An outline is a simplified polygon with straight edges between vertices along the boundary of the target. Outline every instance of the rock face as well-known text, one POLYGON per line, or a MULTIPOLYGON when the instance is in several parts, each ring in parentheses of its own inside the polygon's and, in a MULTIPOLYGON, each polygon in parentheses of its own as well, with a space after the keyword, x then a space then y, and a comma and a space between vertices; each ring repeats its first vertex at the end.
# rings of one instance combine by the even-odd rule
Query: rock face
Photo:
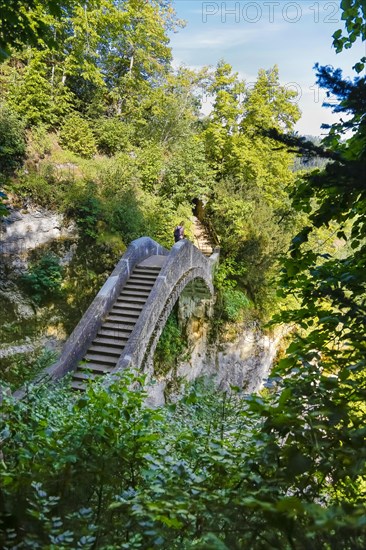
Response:
POLYGON ((53 212, 40 208, 30 207, 25 211, 13 209, 0 225, 0 255, 7 257, 7 259, 16 261, 20 257, 26 254, 31 250, 56 239, 71 237, 75 234, 75 226, 66 226, 62 215, 58 213, 53 212))
POLYGON ((238 335, 233 342, 221 344, 215 351, 214 361, 208 361, 204 368, 208 374, 213 374, 220 389, 225 390, 229 390, 231 386, 236 386, 246 393, 250 393, 259 391, 268 377, 278 350, 281 341, 284 335, 283 331, 279 330, 271 334, 267 334, 257 327, 242 325, 238 335))
POLYGON ((76 228, 74 224, 67 225, 62 215, 42 208, 27 204, 21 209, 9 207, 10 214, 0 222, 0 348, 5 347, 0 353, 0 358, 16 353, 26 352, 39 345, 39 339, 38 330, 39 318, 30 298, 24 293, 19 285, 19 278, 28 267, 29 256, 32 251, 40 247, 57 246, 62 255, 60 264, 66 264, 70 262, 76 249, 75 241, 77 236, 76 228), (18 348, 13 344, 20 339, 20 335, 28 341, 21 341, 18 348))
MULTIPOLYGON (((153 378, 153 382, 148 389, 148 402, 150 406, 162 406, 168 397, 173 400, 180 395, 182 382, 191 381, 201 376, 207 376, 213 378, 219 390, 230 390, 231 386, 239 387, 242 392, 249 393, 260 391, 268 377, 282 340, 287 332, 283 327, 269 334, 260 329, 259 324, 255 322, 241 323, 236 326, 236 336, 229 341, 222 341, 211 343, 209 339, 210 331, 210 325, 207 319, 207 308, 213 304, 203 303, 192 313, 189 304, 185 303, 182 310, 189 311, 191 316, 184 326, 189 345, 189 359, 179 363, 177 367, 159 379, 153 378)), ((185 319, 180 318, 181 324, 185 319)))

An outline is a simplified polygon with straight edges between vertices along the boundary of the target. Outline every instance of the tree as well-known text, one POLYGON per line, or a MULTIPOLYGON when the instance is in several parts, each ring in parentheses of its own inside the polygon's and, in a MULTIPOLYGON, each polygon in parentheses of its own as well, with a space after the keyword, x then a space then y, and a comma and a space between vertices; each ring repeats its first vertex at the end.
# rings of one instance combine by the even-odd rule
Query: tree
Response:
MULTIPOLYGON (((353 81, 343 79, 341 70, 317 65, 318 84, 339 99, 334 111, 350 117, 331 126, 322 148, 294 139, 291 147, 332 160, 321 170, 315 170, 304 178, 292 194, 294 208, 307 214, 307 222, 293 239, 283 267, 282 294, 295 296, 294 306, 278 315, 274 320, 297 324, 297 334, 275 372, 281 379, 277 403, 261 412, 266 419, 265 430, 270 439, 283 442, 266 457, 280 465, 283 481, 291 486, 291 494, 301 500, 315 520, 319 512, 313 503, 321 503, 339 536, 338 546, 360 548, 365 544, 360 518, 363 513, 366 457, 364 445, 365 429, 365 384, 366 348, 364 334, 366 314, 366 279, 363 267, 366 263, 366 118, 365 113, 366 77, 355 77, 353 81), (331 226, 335 228, 332 239, 337 241, 336 253, 330 254, 314 244, 314 233, 331 226), (345 133, 351 131, 351 137, 344 139, 345 133)), ((341 40, 342 30, 334 34, 337 51, 350 46, 359 35, 364 39, 365 5, 345 0, 342 5, 348 35, 341 40), (359 12, 363 9, 363 25, 359 24, 359 12)))
MULTIPOLYGON (((365 2, 357 0, 342 0, 341 4, 342 16, 342 20, 345 21, 345 29, 338 29, 333 35, 333 46, 336 50, 337 53, 342 52, 344 48, 347 49, 351 48, 354 42, 359 38, 364 41, 366 40, 366 28, 365 24, 366 16, 366 7, 365 2)), ((354 67, 357 73, 361 73, 363 70, 366 62, 366 58, 364 55, 354 67)))
POLYGON ((11 48, 20 49, 25 45, 38 46, 45 44, 54 47, 56 43, 50 19, 62 20, 76 2, 72 0, 0 0, 0 11, 1 15, 0 24, 0 62, 9 57, 11 48))
POLYGON ((91 158, 96 152, 96 145, 94 136, 88 122, 77 114, 74 113, 67 117, 60 131, 60 143, 71 151, 85 158, 91 158))
POLYGON ((277 67, 266 71, 260 70, 254 88, 249 89, 232 73, 230 65, 220 61, 209 90, 214 96, 213 110, 206 122, 202 137, 205 144, 207 157, 216 179, 213 195, 208 208, 217 233, 221 236, 222 251, 225 258, 230 258, 230 265, 236 265, 236 277, 231 269, 231 275, 261 308, 273 307, 273 286, 269 282, 280 251, 284 252, 289 242, 290 227, 293 222, 288 193, 294 182, 294 176, 291 170, 292 156, 283 148, 279 148, 273 140, 262 135, 263 129, 273 126, 290 131, 299 116, 298 106, 292 102, 294 93, 280 85, 277 67))
POLYGON ((239 131, 239 125, 243 113, 243 109, 241 103, 241 96, 244 91, 244 83, 239 80, 237 73, 232 74, 232 67, 222 59, 218 64, 210 86, 208 88, 208 93, 214 97, 213 109, 207 121, 202 137, 205 143, 207 159, 215 170, 217 180, 236 171, 235 141, 239 131))
POLYGON ((106 26, 104 38, 100 46, 100 65, 105 76, 105 83, 116 115, 131 116, 135 110, 140 113, 139 104, 149 93, 151 86, 164 79, 170 69, 171 51, 168 45, 169 41, 167 34, 168 28, 175 25, 175 13, 169 2, 165 3, 154 0, 147 2, 143 0, 129 0, 125 2, 117 2, 113 18, 106 26))
MULTIPOLYGON (((31 39, 21 33, 16 40, 19 61, 13 56, 8 63, 17 65, 4 80, 5 92, 14 97, 14 105, 18 104, 19 94, 12 87, 11 76, 17 83, 26 112, 27 103, 35 113, 43 112, 42 105, 48 99, 60 108, 56 125, 60 123, 70 104, 84 114, 99 117, 104 114, 131 117, 139 108, 142 98, 146 97, 153 86, 165 78, 170 69, 171 52, 168 43, 167 29, 175 25, 175 13, 169 2, 130 0, 118 2, 111 0, 66 1, 59 4, 51 0, 34 0, 27 9, 21 0, 17 4, 14 0, 10 4, 9 21, 13 18, 12 9, 19 4, 21 18, 25 11, 30 31, 42 25, 42 30, 31 39), (34 94, 34 86, 40 89, 40 98, 34 94), (28 54, 23 52, 29 43, 28 54), (16 72, 21 68, 20 75, 16 72)), ((36 118, 48 116, 39 113, 36 118)), ((49 109, 46 103, 46 114, 49 109)))
POLYGON ((74 99, 73 95, 63 82, 58 70, 49 69, 49 55, 47 51, 27 50, 15 66, 10 66, 6 93, 8 102, 24 121, 27 127, 36 126, 43 123, 49 128, 54 128, 60 125, 66 115, 71 109, 74 99))
POLYGON ((21 163, 25 155, 26 148, 25 139, 24 126, 12 110, 4 104, 0 104, 0 174, 8 174, 21 165, 21 163))

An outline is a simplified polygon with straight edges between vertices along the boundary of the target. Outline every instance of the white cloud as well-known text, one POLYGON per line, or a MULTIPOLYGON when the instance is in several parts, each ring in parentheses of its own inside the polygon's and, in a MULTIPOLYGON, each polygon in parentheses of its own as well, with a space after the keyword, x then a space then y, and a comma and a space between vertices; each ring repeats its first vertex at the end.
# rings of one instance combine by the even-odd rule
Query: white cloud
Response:
POLYGON ((214 27, 204 29, 204 30, 186 33, 183 31, 171 38, 171 43, 175 51, 179 53, 180 50, 187 51, 193 51, 197 53, 204 46, 220 48, 227 50, 249 44, 253 44, 257 41, 263 40, 264 36, 268 40, 270 34, 282 33, 283 29, 283 25, 271 25, 270 32, 261 25, 251 28, 226 25, 222 24, 214 27))

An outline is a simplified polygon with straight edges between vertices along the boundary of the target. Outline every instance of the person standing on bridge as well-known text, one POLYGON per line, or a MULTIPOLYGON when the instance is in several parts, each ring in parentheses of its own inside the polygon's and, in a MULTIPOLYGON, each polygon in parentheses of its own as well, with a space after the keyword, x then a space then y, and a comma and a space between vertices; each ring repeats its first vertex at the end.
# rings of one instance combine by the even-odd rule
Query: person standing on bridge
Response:
POLYGON ((179 225, 178 224, 174 230, 174 237, 175 243, 179 241, 180 240, 184 239, 184 221, 181 221, 179 225))

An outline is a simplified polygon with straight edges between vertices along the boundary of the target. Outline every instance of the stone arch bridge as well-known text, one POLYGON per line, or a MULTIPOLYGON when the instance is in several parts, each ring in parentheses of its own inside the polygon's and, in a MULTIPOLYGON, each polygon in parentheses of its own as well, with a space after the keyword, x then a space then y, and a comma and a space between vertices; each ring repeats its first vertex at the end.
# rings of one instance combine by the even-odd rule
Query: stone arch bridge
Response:
POLYGON ((142 369, 153 355, 160 336, 169 315, 178 299, 186 294, 193 300, 198 302, 213 296, 213 272, 219 256, 218 249, 207 257, 188 240, 179 241, 169 251, 148 237, 143 237, 132 242, 123 256, 68 339, 58 361, 42 373, 34 383, 59 379, 67 374, 72 373, 71 385, 74 389, 83 390, 88 380, 97 379, 104 375, 117 373, 126 368, 142 369))

